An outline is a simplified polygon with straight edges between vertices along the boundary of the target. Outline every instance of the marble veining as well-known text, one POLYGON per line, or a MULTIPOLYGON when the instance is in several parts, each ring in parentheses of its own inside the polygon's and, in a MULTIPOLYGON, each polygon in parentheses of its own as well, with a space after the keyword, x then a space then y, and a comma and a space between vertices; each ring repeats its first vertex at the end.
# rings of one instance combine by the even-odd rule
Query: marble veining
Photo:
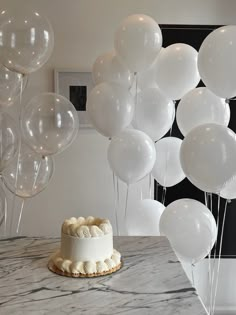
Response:
POLYGON ((49 314, 62 315, 66 314, 101 315, 121 314, 126 315, 146 315, 150 314, 171 315, 200 315, 207 314, 202 305, 195 291, 192 287, 166 238, 162 237, 114 237, 114 247, 121 252, 123 259, 123 266, 121 270, 111 275, 102 277, 85 279, 77 278, 67 278, 51 273, 47 268, 48 257, 60 247, 60 240, 53 238, 22 238, 5 239, 0 241, 0 314, 9 315, 20 314, 49 314))

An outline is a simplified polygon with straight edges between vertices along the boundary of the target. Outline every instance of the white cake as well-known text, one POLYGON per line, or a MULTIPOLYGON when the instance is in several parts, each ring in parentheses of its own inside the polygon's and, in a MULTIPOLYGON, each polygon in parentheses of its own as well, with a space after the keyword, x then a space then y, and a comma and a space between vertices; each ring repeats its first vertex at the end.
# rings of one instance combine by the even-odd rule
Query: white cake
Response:
POLYGON ((78 277, 89 277, 108 274, 113 272, 119 269, 121 265, 121 254, 113 248, 113 236, 112 227, 109 220, 96 218, 90 216, 86 218, 82 217, 77 218, 73 217, 64 221, 61 231, 61 248, 51 258, 49 262, 49 269, 60 274, 78 277))

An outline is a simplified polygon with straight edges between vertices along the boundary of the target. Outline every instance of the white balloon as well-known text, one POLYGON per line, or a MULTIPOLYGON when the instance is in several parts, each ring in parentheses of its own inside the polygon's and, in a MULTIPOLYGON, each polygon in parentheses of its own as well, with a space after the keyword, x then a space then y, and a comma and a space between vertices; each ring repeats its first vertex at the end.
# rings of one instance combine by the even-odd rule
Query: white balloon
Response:
POLYGON ((155 88, 157 87, 156 78, 156 62, 153 63, 155 64, 153 64, 147 69, 146 70, 139 73, 138 74, 137 81, 138 89, 142 91, 148 88, 155 88))
POLYGON ((177 124, 181 132, 185 136, 192 129, 200 125, 208 123, 214 123, 226 126, 228 126, 230 118, 230 108, 224 99, 217 96, 205 87, 201 87, 192 90, 185 95, 178 104, 176 116, 177 124))
POLYGON ((233 176, 224 186, 220 193, 220 195, 221 197, 229 200, 234 199, 236 198, 236 176, 233 176))
POLYGON ((191 130, 183 141, 180 150, 180 159, 182 168, 188 179, 198 188, 206 192, 219 193, 227 182, 236 174, 236 136, 234 132, 225 126, 214 124, 203 124, 191 130))
POLYGON ((217 234, 216 222, 212 214, 207 207, 200 202, 192 199, 181 199, 173 202, 167 206, 162 215, 160 221, 160 233, 168 238, 177 254, 183 260, 191 263, 195 263, 206 257, 216 242, 217 234))
POLYGON ((162 44, 162 34, 159 25, 150 16, 139 14, 135 14, 137 15, 132 15, 123 20, 118 28, 115 33, 115 37, 114 46, 117 54, 123 63, 127 66, 130 71, 134 72, 138 72, 143 71, 149 67, 153 63, 157 56, 161 48, 162 44))
POLYGON ((145 200, 140 200, 135 203, 135 205, 129 213, 127 218, 128 234, 134 236, 142 235, 145 236, 160 236, 159 228, 159 224, 160 218, 165 208, 165 206, 159 202, 155 200, 147 199, 143 199, 145 200))
POLYGON ((175 116, 175 106, 172 100, 168 99, 157 87, 155 88, 149 88, 138 93, 133 123, 134 127, 148 134, 154 141, 158 140, 164 136, 172 126, 175 116))
POLYGON ((152 171, 152 174, 158 183, 165 187, 170 187, 175 185, 182 181, 186 177, 182 169, 180 161, 180 148, 182 143, 181 139, 173 137, 167 137, 162 139, 155 143, 156 153, 157 158, 152 171))
POLYGON ((198 64, 199 72, 204 83, 212 92, 221 97, 228 98, 236 96, 236 85, 235 81, 236 65, 236 61, 235 57, 236 53, 236 25, 229 25, 228 26, 224 26, 215 30, 206 37, 201 46, 199 51, 198 64))
POLYGON ((88 97, 86 106, 90 119, 96 130, 106 137, 112 137, 118 134, 127 127, 129 126, 133 118, 134 110, 134 101, 130 94, 126 88, 120 85, 113 83, 109 83, 103 82, 93 88, 88 97))
POLYGON ((170 99, 175 100, 181 99, 186 93, 197 86, 200 80, 197 65, 198 52, 192 47, 186 44, 178 43, 169 46, 163 51, 157 60, 157 65, 156 69, 157 73, 156 81, 158 86, 170 99))
POLYGON ((142 91, 148 88, 157 87, 156 77, 157 75, 157 69, 156 71, 157 65, 157 60, 160 56, 164 50, 166 48, 161 48, 161 50, 158 55, 153 64, 145 70, 137 74, 137 81, 138 89, 142 91))
POLYGON ((108 52, 98 57, 95 62, 93 66, 92 73, 93 80, 95 84, 95 85, 99 84, 103 82, 113 82, 118 83, 127 87, 127 88, 131 86, 133 81, 133 76, 129 70, 122 64, 116 55, 114 51, 110 52, 108 52))
POLYGON ((131 129, 127 129, 112 139, 109 145, 108 150, 108 159, 110 166, 113 171, 120 179, 128 184, 134 183, 140 180, 150 173, 152 169, 155 162, 156 157, 156 153, 154 144, 150 137, 141 131, 131 129))

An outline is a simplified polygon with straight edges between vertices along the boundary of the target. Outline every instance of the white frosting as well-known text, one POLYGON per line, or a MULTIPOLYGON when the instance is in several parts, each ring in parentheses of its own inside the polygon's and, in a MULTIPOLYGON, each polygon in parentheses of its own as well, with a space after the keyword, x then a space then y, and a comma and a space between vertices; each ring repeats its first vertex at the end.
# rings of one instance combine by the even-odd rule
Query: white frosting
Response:
POLYGON ((75 237, 70 235, 64 234, 62 231, 61 236, 61 257, 64 259, 68 259, 74 261, 102 261, 112 256, 113 250, 113 237, 111 233, 109 234, 103 235, 99 237, 93 237, 87 238, 75 237))
POLYGON ((109 221, 110 220, 95 218, 91 216, 90 216, 86 218, 82 217, 77 218, 73 217, 69 219, 65 220, 62 226, 62 232, 69 235, 74 236, 81 238, 87 238, 100 237, 100 236, 112 233, 112 227, 109 221))
POLYGON ((121 256, 119 252, 114 249, 112 254, 110 258, 105 259, 105 261, 95 261, 97 262, 91 261, 82 262, 80 261, 73 261, 66 259, 64 259, 60 256, 61 254, 59 250, 52 258, 54 265, 59 269, 64 272, 66 272, 76 274, 87 274, 100 273, 108 271, 113 268, 119 265, 121 261, 121 256))

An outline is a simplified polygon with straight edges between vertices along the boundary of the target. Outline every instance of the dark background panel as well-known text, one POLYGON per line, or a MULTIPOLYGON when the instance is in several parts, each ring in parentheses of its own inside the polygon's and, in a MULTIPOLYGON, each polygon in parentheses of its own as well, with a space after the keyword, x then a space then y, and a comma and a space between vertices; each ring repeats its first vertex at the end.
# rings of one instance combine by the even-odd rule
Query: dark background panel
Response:
MULTIPOLYGON (((174 43, 185 43, 190 45, 199 51, 202 42, 209 33, 221 26, 217 25, 212 26, 206 25, 200 25, 196 26, 188 25, 160 25, 163 36, 163 47, 166 47, 174 43)), ((236 257, 236 200, 232 200, 228 205, 225 226, 223 242, 222 255, 223 258, 229 258, 236 257)), ((166 193, 165 206, 178 199, 185 198, 192 198, 205 203, 204 193, 191 184, 187 179, 175 186, 168 188, 166 193)), ((232 100, 230 101, 231 117, 229 127, 236 132, 236 101, 232 100)), ((156 200, 162 201, 163 188, 155 183, 155 191, 154 195, 156 200)), ((183 137, 179 130, 175 120, 172 130, 172 135, 183 139, 183 137)), ((220 207, 220 218, 219 235, 221 230, 221 224, 223 215, 223 211, 225 204, 225 200, 221 198, 220 207)), ((217 219, 217 210, 218 196, 213 195, 213 213, 217 219)), ((219 238, 217 244, 217 256, 219 251, 219 238)), ((203 82, 200 82, 199 86, 204 86, 203 82)), ((178 101, 175 106, 178 107, 178 101)))
POLYGON ((86 111, 87 90, 87 86, 70 86, 69 91, 69 98, 71 102, 75 107, 77 111, 86 111))

